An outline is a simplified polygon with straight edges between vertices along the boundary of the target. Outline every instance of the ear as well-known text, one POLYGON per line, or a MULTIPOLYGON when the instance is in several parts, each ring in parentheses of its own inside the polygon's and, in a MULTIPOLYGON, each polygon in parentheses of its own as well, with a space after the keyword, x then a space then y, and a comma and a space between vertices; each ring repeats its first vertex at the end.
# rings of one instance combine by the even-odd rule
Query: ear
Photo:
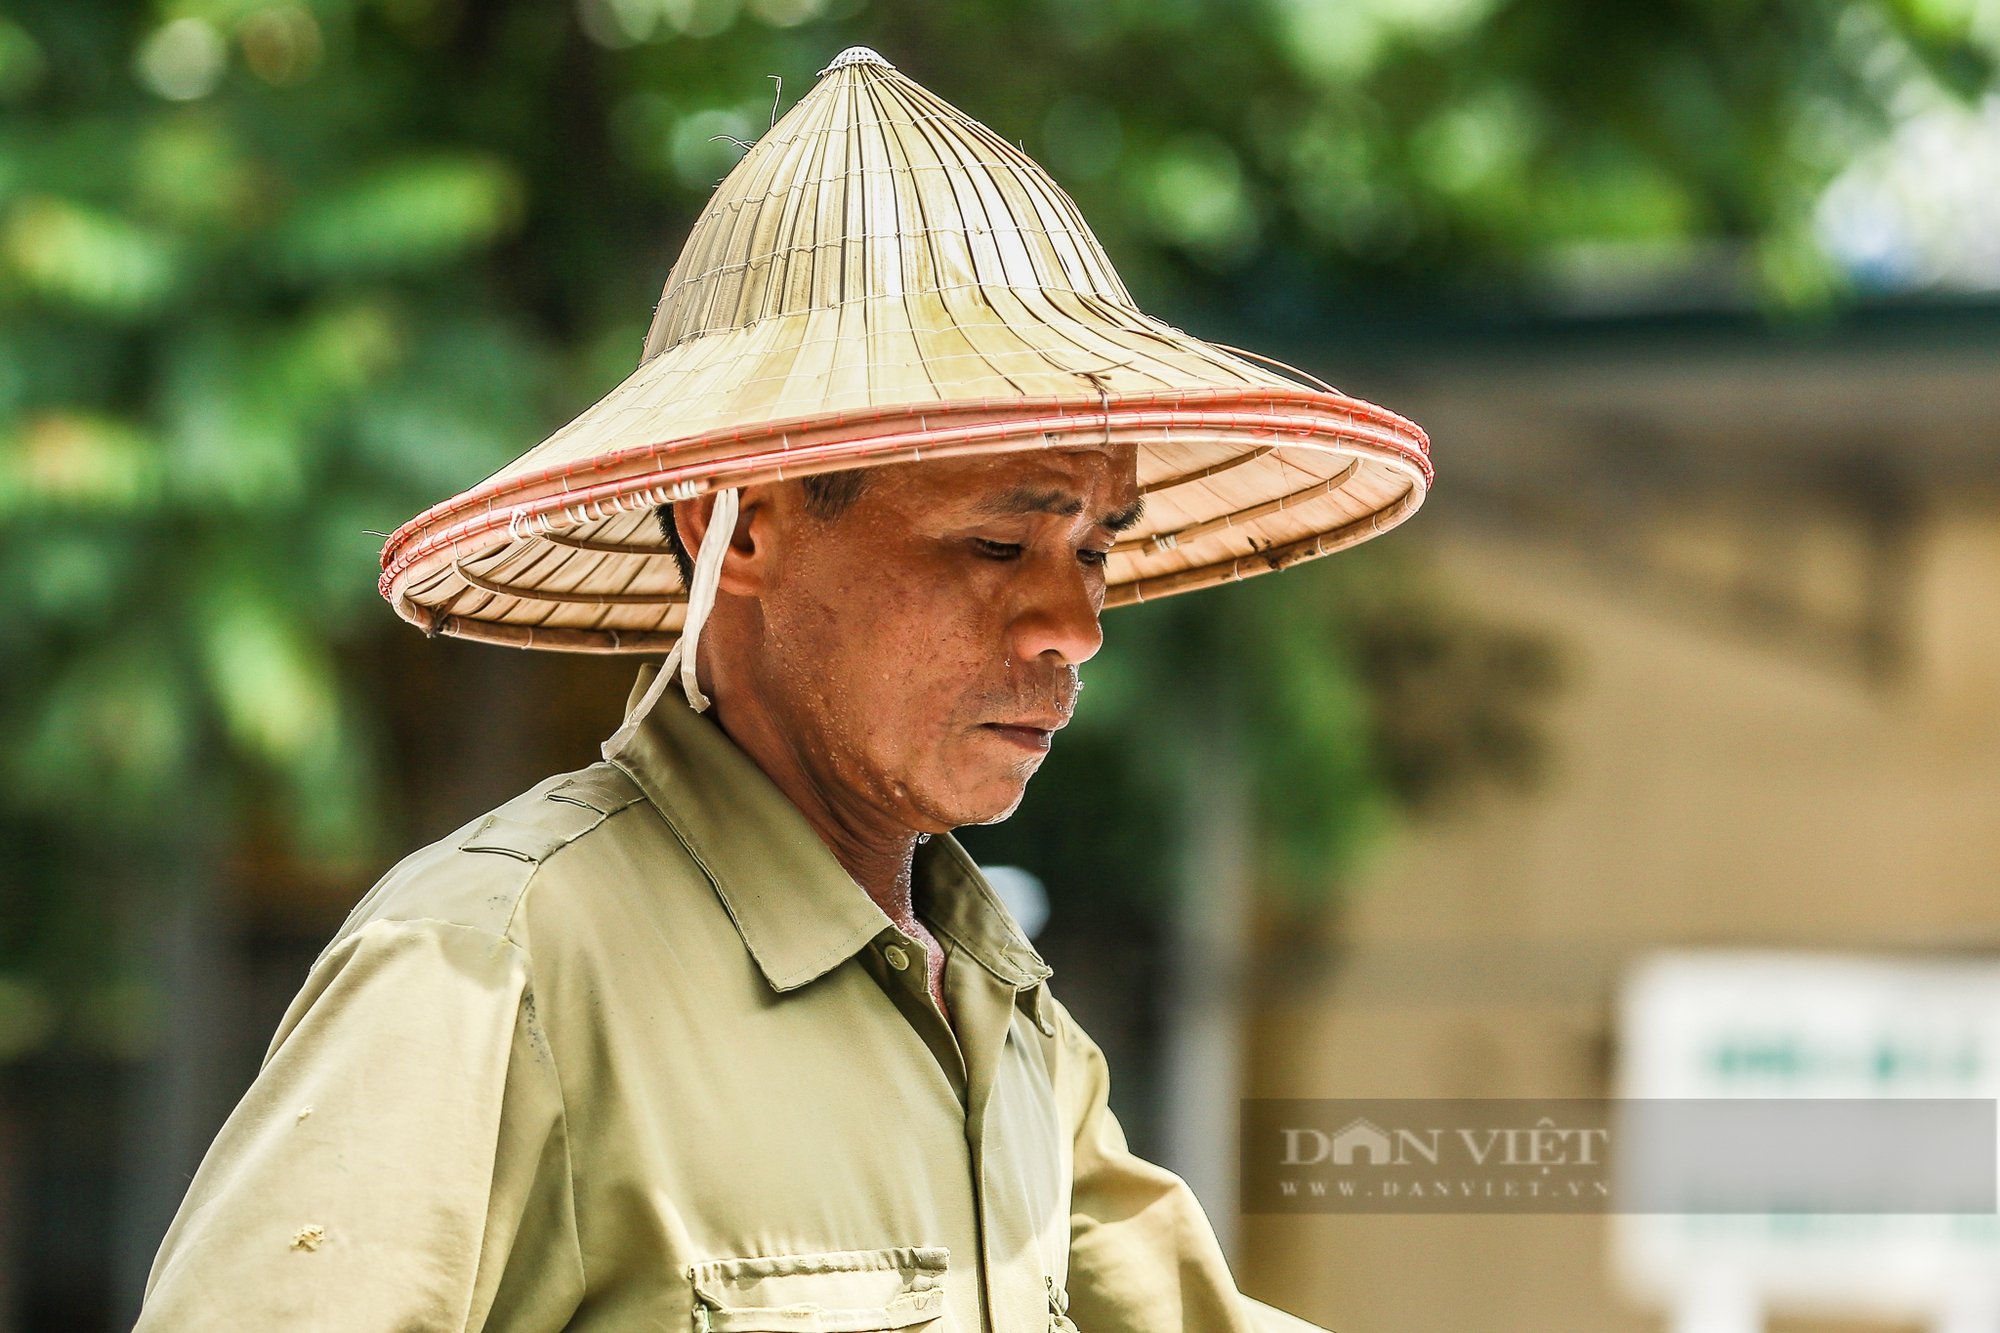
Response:
MULTIPOLYGON (((768 485, 755 485, 740 489, 736 529, 723 561, 719 585, 720 592, 737 596, 757 596, 768 583, 777 536, 777 526, 768 485)), ((694 499, 675 503, 672 512, 677 532, 690 557, 697 557, 715 512, 716 496, 712 491, 694 499)))

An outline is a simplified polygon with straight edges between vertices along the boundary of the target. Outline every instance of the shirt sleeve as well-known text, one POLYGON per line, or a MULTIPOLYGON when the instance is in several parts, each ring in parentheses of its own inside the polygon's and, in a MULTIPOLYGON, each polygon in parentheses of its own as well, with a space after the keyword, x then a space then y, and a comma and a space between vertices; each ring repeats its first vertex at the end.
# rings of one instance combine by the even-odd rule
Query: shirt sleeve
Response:
POLYGON ((1074 1094, 1077 1105, 1067 1314, 1076 1327, 1089 1333, 1162 1333, 1173 1329, 1196 1333, 1326 1333, 1318 1327, 1240 1294, 1210 1223, 1189 1186, 1173 1172, 1131 1153, 1122 1127, 1108 1104, 1109 1070, 1102 1052, 1059 1004, 1055 1004, 1070 1060, 1080 1075, 1074 1094))
POLYGON ((316 965, 279 1029, 260 1073, 209 1150, 155 1260, 136 1333, 264 1333, 275 1329, 520 1330, 561 1328, 580 1298, 581 1281, 560 1089, 546 1037, 536 1021, 530 967, 520 946, 483 930, 430 920, 369 922, 335 945, 316 965))

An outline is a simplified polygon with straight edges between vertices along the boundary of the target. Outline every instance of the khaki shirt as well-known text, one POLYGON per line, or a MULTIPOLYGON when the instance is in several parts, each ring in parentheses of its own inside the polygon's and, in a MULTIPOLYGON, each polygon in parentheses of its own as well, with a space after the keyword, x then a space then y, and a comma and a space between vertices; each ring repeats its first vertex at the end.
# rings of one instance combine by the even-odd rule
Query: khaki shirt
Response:
POLYGON ((154 1263, 139 1330, 911 1330, 915 1333, 1152 1333, 1313 1328, 1239 1295, 1206 1218, 1180 1178, 1132 1154, 1108 1104, 1105 1058, 1048 989, 1049 971, 954 838, 919 847, 913 903, 947 951, 944 982, 956 1033, 930 1001, 920 948, 852 881, 800 814, 727 735, 668 691, 615 760, 548 780, 395 866, 355 908, 284 1017, 259 1075, 208 1153, 154 1263))

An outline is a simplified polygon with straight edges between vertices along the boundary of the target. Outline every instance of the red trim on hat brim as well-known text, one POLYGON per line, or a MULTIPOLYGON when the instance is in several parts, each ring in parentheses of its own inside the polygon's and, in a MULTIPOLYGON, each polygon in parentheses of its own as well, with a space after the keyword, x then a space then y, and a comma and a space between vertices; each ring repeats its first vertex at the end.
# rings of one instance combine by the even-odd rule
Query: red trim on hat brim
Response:
POLYGON ((1122 396, 1103 404, 1068 400, 998 399, 838 413, 721 431, 606 453, 581 462, 484 484, 427 510, 396 530, 384 545, 379 590, 405 618, 421 625, 435 613, 396 593, 403 576, 447 549, 455 551, 503 529, 569 512, 571 527, 629 509, 622 501, 648 491, 647 504, 670 502, 664 491, 691 484, 695 491, 846 468, 873 459, 880 463, 1047 447, 1052 437, 1078 443, 1164 433, 1257 438, 1289 437, 1301 448, 1328 437, 1411 465, 1427 490, 1434 476, 1425 432, 1399 415, 1345 395, 1262 387, 1122 396), (743 447, 775 443, 779 448, 743 453, 743 447), (600 478, 585 487, 571 484, 581 476, 600 478))

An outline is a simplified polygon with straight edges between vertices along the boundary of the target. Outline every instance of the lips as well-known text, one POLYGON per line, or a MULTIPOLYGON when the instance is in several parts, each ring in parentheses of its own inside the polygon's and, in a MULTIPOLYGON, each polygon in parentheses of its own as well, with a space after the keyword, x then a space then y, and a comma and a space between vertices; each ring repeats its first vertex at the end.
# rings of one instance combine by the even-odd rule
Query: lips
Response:
POLYGON ((1047 732, 1053 732, 1061 729, 1068 724, 1070 718, 1065 712, 1041 715, 1033 715, 1011 719, 1004 722, 993 722, 985 725, 998 727, 1002 726, 1047 732))
POLYGON ((1050 748, 1054 732, 1066 724, 1067 719, 1037 720, 1012 723, 981 723, 983 729, 1023 747, 1035 751, 1045 751, 1050 748))

